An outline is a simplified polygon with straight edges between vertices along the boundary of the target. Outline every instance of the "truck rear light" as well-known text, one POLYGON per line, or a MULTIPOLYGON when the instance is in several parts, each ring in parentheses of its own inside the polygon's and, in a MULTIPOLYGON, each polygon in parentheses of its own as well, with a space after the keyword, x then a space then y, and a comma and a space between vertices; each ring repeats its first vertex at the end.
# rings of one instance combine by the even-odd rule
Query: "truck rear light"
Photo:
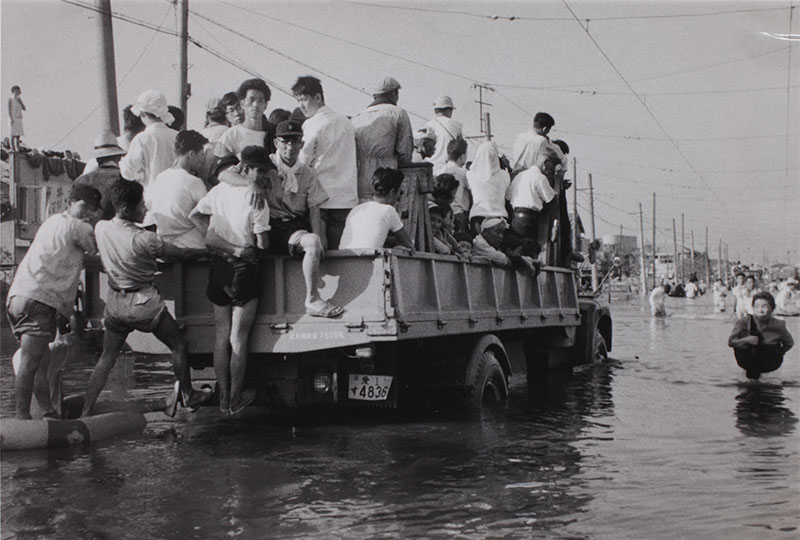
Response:
POLYGON ((372 347, 362 347, 355 349, 355 357, 361 359, 371 359, 374 355, 374 351, 372 347))
POLYGON ((331 373, 326 370, 320 370, 314 377, 313 382, 313 386, 315 391, 320 395, 328 393, 332 387, 332 380, 331 373))

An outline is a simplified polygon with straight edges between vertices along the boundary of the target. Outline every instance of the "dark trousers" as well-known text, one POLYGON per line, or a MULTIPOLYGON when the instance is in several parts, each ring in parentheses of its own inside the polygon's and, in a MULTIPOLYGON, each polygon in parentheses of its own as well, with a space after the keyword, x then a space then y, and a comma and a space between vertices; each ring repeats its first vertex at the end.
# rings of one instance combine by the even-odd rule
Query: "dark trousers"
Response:
POLYGON ((522 237, 537 240, 538 229, 539 225, 539 212, 530 209, 516 207, 518 208, 514 208, 511 225, 512 229, 522 237))
POLYGON ((338 249, 345 225, 350 209, 321 209, 321 217, 325 224, 327 244, 327 249, 338 249))

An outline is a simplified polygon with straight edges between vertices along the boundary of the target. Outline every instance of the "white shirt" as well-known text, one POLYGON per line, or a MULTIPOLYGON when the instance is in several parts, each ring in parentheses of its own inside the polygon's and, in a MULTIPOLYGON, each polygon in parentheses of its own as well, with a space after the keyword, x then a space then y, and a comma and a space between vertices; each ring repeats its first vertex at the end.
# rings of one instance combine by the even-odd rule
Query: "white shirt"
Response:
POLYGON ((512 207, 521 207, 536 211, 541 211, 544 205, 552 200, 555 196, 555 192, 552 188, 546 176, 536 167, 532 167, 517 175, 512 182, 509 191, 509 197, 512 207))
POLYGON ((216 143, 214 152, 217 157, 224 157, 230 155, 240 156, 243 149, 248 146, 257 146, 264 147, 264 139, 266 135, 266 131, 251 130, 240 124, 229 128, 219 137, 216 143))
POLYGON ((270 230, 269 220, 270 216, 269 206, 265 205, 262 210, 256 210, 250 204, 251 188, 247 186, 238 187, 222 182, 211 189, 206 196, 199 201, 193 211, 211 216, 209 226, 220 237, 232 245, 241 248, 255 246, 254 235, 262 233, 270 230))
POLYGON ((183 168, 168 168, 157 176, 150 188, 151 200, 149 207, 150 214, 157 224, 157 233, 165 240, 179 247, 205 249, 205 239, 202 233, 188 217, 193 208, 208 193, 201 179, 192 175, 183 168))
MULTIPOLYGON (((214 123, 209 125, 199 132, 210 142, 214 143, 218 141, 221 137, 229 128, 227 125, 214 123)), ((263 143, 263 136, 262 141, 263 143)))
POLYGON ((448 157, 447 148, 450 141, 462 137, 463 128, 461 123, 445 116, 436 116, 435 118, 427 122, 425 127, 433 129, 436 134, 436 148, 429 160, 435 164, 444 164, 448 162, 448 157))
POLYGON ((148 190, 149 186, 159 173, 172 166, 175 160, 175 153, 174 149, 177 132, 161 122, 157 122, 148 126, 133 138, 127 153, 120 161, 120 170, 123 177, 129 180, 139 181, 144 186, 144 201, 148 203, 148 190))
POLYGON ((92 254, 97 252, 93 229, 89 223, 70 216, 66 212, 51 216, 39 228, 32 243, 17 269, 13 282, 8 292, 8 298, 15 296, 23 296, 37 301, 54 308, 65 317, 69 317, 72 313, 83 263, 84 252, 92 254))
POLYGON ((515 141, 513 151, 513 157, 511 161, 512 170, 514 174, 530 168, 535 165, 537 156, 541 149, 549 144, 549 140, 545 137, 532 130, 519 134, 515 141))
POLYGON ((403 224, 397 212, 393 206, 375 201, 368 201, 354 207, 348 215, 340 243, 339 249, 382 249, 389 232, 396 232, 403 228, 403 224))
POLYGON ((348 209, 358 205, 355 129, 347 117, 334 111, 329 106, 322 106, 315 114, 303 123, 303 135, 304 145, 298 159, 302 163, 316 170, 319 182, 328 194, 330 199, 320 205, 320 208, 337 209, 348 209))
POLYGON ((453 202, 451 206, 454 214, 458 214, 470 210, 470 204, 469 193, 470 189, 467 179, 467 170, 452 161, 448 161, 441 173, 445 173, 453 175, 459 183, 453 202))

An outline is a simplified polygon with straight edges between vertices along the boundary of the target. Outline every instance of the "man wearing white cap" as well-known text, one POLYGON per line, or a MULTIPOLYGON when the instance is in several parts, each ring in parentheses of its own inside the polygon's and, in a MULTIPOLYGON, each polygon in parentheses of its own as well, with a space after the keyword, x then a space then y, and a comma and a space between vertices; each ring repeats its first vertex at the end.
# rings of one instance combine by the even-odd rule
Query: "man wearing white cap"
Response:
POLYGON ((373 174, 379 167, 398 168, 398 164, 411 162, 413 150, 413 138, 410 120, 407 112, 398 106, 400 83, 391 76, 382 76, 374 84, 372 89, 373 101, 367 108, 354 116, 352 120, 355 130, 358 177, 358 195, 360 202, 370 200, 372 196, 372 189, 371 185, 373 174))
POLYGON ((448 96, 439 96, 433 104, 434 108, 435 118, 426 123, 426 127, 433 130, 436 135, 436 146, 433 154, 430 159, 434 166, 433 175, 441 173, 448 162, 448 155, 447 151, 448 145, 452 140, 459 138, 463 138, 463 128, 461 123, 452 119, 452 115, 455 108, 452 99, 448 96))
POLYGON ((125 152, 118 144, 117 139, 111 131, 103 131, 94 141, 94 156, 98 166, 93 170, 83 174, 75 180, 75 185, 86 184, 100 191, 103 210, 102 219, 107 220, 113 218, 115 213, 110 197, 110 190, 114 183, 121 177, 119 163, 125 152))
POLYGON ((149 202, 148 187, 158 174, 170 167, 175 159, 175 152, 174 148, 177 132, 166 125, 173 122, 174 117, 168 110, 167 99, 162 93, 155 90, 148 90, 139 95, 131 109, 132 113, 140 117, 145 126, 145 130, 135 136, 131 142, 127 155, 120 162, 121 175, 128 180, 137 181, 143 185, 145 202, 149 202))

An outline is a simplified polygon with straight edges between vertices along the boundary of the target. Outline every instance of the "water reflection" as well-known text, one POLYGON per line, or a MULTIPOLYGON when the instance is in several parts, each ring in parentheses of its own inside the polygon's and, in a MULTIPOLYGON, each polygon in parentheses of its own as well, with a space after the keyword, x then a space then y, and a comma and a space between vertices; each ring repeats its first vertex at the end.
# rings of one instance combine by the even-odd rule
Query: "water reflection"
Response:
POLYGON ((754 383, 743 383, 743 388, 736 397, 735 415, 736 419, 736 426, 743 435, 754 437, 773 437, 787 435, 794 431, 798 420, 795 414, 785 406, 786 402, 783 386, 778 384, 754 383))

